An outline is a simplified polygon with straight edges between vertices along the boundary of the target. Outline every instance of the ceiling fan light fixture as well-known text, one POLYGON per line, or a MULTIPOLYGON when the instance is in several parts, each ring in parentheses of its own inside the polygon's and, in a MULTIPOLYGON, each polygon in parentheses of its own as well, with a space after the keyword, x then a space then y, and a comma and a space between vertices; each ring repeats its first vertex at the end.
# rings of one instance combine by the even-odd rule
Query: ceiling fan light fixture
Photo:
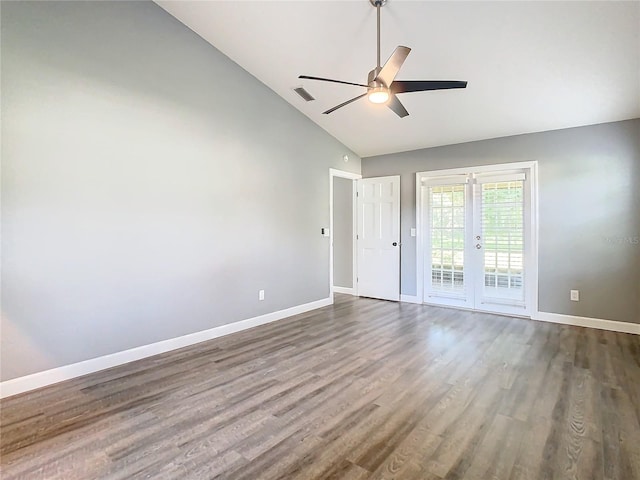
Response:
POLYGON ((375 104, 383 104, 387 102, 390 97, 388 89, 384 87, 376 87, 369 90, 368 97, 369 101, 375 104))

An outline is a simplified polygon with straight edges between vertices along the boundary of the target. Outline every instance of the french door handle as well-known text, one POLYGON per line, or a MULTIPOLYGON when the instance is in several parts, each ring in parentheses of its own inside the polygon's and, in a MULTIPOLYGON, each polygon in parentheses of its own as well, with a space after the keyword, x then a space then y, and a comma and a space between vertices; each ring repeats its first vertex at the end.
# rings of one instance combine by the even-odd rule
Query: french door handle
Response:
POLYGON ((483 247, 479 244, 476 244, 476 249, 480 249, 483 247))
POLYGON ((480 235, 476 236, 476 240, 480 240, 482 238, 479 236, 480 235))

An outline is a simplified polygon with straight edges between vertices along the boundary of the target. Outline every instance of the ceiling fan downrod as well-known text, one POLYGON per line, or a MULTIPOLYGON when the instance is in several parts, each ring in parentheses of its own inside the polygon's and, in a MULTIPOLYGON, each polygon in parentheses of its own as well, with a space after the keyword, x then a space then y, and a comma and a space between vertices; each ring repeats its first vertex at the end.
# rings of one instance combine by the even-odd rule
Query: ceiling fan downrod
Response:
POLYGON ((381 43, 380 36, 381 38, 380 32, 381 28, 380 27, 380 8, 386 4, 387 0, 369 0, 372 5, 376 8, 377 14, 377 61, 376 66, 378 71, 381 67, 381 43))

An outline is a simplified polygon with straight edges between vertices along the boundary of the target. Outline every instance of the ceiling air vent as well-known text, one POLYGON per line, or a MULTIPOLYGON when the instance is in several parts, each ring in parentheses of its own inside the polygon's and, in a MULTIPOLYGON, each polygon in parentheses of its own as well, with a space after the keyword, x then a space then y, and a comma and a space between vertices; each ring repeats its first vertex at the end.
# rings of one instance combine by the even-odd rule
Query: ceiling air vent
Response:
POLYGON ((315 98, 308 92, 302 87, 298 87, 293 89, 299 96, 307 102, 315 100, 315 98))

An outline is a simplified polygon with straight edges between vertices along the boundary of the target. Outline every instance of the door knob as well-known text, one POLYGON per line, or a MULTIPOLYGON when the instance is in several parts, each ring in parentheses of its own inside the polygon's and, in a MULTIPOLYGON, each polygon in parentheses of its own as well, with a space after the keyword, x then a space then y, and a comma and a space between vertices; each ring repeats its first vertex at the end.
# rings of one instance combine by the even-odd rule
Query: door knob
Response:
POLYGON ((392 245, 392 246, 396 246, 399 244, 397 242, 393 242, 392 245))
POLYGON ((476 244, 476 249, 481 249, 482 248, 480 244, 476 244))

